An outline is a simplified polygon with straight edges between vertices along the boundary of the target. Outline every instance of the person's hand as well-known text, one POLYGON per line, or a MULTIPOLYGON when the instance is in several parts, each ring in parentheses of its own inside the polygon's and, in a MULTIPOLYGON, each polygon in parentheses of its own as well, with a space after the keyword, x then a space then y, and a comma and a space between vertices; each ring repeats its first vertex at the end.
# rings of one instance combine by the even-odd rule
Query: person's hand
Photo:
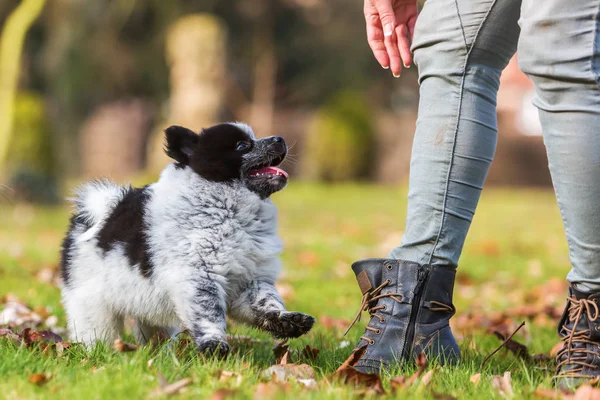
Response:
POLYGON ((413 60, 410 48, 414 32, 414 28, 418 13, 417 0, 364 0, 364 11, 367 29, 367 39, 375 57, 383 68, 391 68, 392 74, 396 77, 400 76, 402 64, 408 69, 413 60))

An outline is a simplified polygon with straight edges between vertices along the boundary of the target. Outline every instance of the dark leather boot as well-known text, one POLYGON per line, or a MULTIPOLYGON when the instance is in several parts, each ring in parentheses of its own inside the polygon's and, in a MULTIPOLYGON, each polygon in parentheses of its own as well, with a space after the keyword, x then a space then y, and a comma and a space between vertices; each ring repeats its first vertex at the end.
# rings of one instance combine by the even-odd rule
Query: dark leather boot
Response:
POLYGON ((382 259, 368 259, 353 263, 352 268, 356 275, 363 297, 360 310, 351 326, 360 319, 361 311, 368 311, 371 318, 359 343, 357 349, 367 345, 367 350, 355 366, 362 372, 377 373, 395 364, 412 359, 422 351, 431 359, 436 359, 441 363, 452 363, 460 360, 460 351, 449 326, 449 319, 456 313, 452 301, 452 295, 456 268, 451 267, 431 266, 398 260, 382 259))
POLYGON ((558 327, 558 333, 565 346, 559 351, 556 357, 557 365, 557 371, 553 379, 556 385, 562 388, 571 389, 581 385, 594 378, 600 376, 600 327, 599 314, 600 292, 592 293, 581 292, 571 286, 567 303, 558 327))

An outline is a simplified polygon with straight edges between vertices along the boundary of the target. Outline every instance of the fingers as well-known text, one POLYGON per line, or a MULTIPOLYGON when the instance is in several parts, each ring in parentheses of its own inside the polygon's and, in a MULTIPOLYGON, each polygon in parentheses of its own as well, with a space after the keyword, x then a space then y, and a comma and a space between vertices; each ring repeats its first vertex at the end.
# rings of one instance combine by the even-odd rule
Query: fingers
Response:
POLYGON ((388 69, 390 64, 388 55, 384 43, 384 36, 382 24, 377 10, 371 0, 365 0, 364 7, 364 13, 366 22, 367 38, 370 47, 376 59, 384 69, 388 69))
POLYGON ((389 59, 389 64, 392 74, 396 77, 400 76, 401 68, 401 62, 396 32, 397 21, 396 20, 395 13, 390 0, 374 0, 374 4, 380 20, 381 26, 383 27, 384 41, 385 48, 389 59))
POLYGON ((401 72, 402 67, 400 55, 398 45, 397 46, 398 41, 395 29, 390 36, 386 36, 384 41, 386 50, 390 61, 390 68, 392 73, 394 77, 399 77, 401 72))
POLYGON ((370 47, 376 59, 383 68, 388 69, 390 64, 389 58, 385 47, 383 30, 378 16, 375 13, 374 15, 366 16, 367 22, 367 39, 370 47))
POLYGON ((410 68, 412 61, 412 55, 410 49, 411 42, 409 29, 407 25, 401 24, 396 29, 396 34, 398 38, 398 48, 401 59, 403 64, 405 68, 410 68))

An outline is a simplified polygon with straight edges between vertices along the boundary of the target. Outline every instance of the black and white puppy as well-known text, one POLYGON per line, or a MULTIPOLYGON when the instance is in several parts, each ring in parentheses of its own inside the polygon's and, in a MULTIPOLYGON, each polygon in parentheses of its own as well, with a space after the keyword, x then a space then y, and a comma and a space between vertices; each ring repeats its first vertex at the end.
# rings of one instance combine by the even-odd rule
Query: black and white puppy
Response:
POLYGON ((267 331, 279 338, 297 337, 308 332, 313 326, 314 318, 301 313, 287 311, 274 285, 281 268, 279 257, 283 245, 277 234, 277 209, 268 196, 286 187, 288 175, 277 166, 284 160, 288 149, 282 137, 270 137, 258 140, 249 126, 238 123, 227 123, 211 127, 197 134, 183 127, 173 126, 166 130, 166 153, 177 162, 166 167, 157 182, 141 188, 122 187, 108 182, 95 182, 83 186, 77 193, 70 229, 63 243, 61 267, 64 284, 62 299, 68 318, 68 329, 72 338, 90 345, 97 340, 112 341, 121 333, 124 316, 136 319, 135 336, 142 344, 159 330, 176 331, 180 325, 190 331, 200 351, 226 353, 229 349, 226 339, 226 313, 237 320, 267 331))

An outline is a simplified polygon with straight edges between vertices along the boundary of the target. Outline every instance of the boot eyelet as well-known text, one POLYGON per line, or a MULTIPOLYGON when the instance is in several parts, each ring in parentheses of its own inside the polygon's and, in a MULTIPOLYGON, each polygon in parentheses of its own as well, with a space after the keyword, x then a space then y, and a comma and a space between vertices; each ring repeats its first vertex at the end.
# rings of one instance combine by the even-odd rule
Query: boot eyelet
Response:
POLYGON ((386 284, 390 284, 391 282, 390 278, 389 280, 388 278, 385 282, 386 284))
POLYGON ((385 319, 381 319, 380 322, 380 323, 384 323, 387 321, 385 319))
POLYGON ((369 343, 369 345, 374 345, 375 343, 375 341, 374 340, 370 340, 369 343))
POLYGON ((385 305, 383 305, 382 311, 387 311, 387 306, 385 305))
POLYGON ((393 268, 392 264, 387 264, 386 267, 388 270, 392 270, 393 268))
POLYGON ((381 330, 379 329, 378 329, 374 332, 378 335, 381 334, 381 330))
POLYGON ((595 329, 596 331, 600 331, 600 326, 596 326, 595 329))

